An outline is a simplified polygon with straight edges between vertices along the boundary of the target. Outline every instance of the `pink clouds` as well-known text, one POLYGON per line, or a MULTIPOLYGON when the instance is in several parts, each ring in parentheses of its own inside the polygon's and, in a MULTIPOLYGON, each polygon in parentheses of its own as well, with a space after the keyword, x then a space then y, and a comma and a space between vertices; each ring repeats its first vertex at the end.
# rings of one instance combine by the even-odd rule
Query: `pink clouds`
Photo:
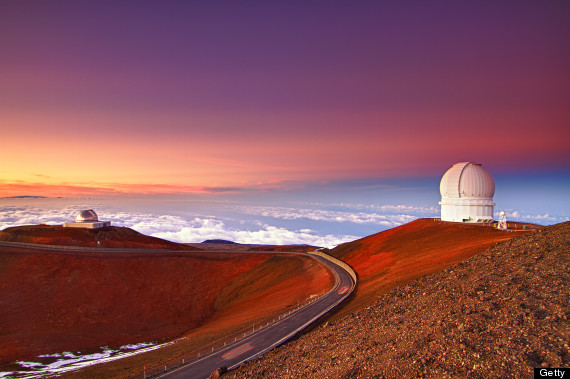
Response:
POLYGON ((4 197, 17 196, 23 194, 30 194, 46 196, 64 196, 68 197, 81 196, 115 196, 129 194, 136 194, 140 195, 149 194, 226 194, 248 192, 262 192, 273 189, 284 189, 295 187, 295 184, 282 181, 262 182, 232 186, 196 186, 169 184, 163 184, 141 183, 137 184, 113 183, 99 183, 90 185, 86 183, 64 184, 47 184, 39 182, 13 181, 0 180, 0 197, 4 197))

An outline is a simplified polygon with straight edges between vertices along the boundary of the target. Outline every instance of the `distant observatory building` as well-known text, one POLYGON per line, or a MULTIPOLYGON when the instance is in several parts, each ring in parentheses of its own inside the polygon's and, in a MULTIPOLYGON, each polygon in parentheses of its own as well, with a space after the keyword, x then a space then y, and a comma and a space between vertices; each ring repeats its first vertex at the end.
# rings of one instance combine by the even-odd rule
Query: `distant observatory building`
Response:
POLYGON ((493 198, 495 191, 495 183, 490 173, 483 168, 480 164, 472 162, 462 162, 454 164, 443 176, 440 185, 441 200, 439 204, 441 205, 441 221, 464 222, 493 222, 494 208, 493 198))
POLYGON ((64 227, 68 227, 83 228, 93 229, 107 227, 111 226, 111 221, 99 221, 96 212, 93 210, 83 210, 78 212, 75 218, 75 222, 68 222, 63 224, 64 227))

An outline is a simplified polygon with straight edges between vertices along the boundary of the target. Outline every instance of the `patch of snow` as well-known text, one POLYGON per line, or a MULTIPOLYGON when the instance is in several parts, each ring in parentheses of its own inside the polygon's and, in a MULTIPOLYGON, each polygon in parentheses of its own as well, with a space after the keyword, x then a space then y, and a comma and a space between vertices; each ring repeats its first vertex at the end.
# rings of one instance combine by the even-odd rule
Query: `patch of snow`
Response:
POLYGON ((101 347, 103 352, 83 355, 79 352, 75 353, 67 352, 52 354, 45 354, 38 357, 44 359, 49 358, 58 359, 49 363, 29 362, 19 361, 15 363, 21 366, 25 370, 10 372, 0 372, 0 378, 22 379, 23 378, 28 379, 42 377, 46 375, 50 375, 59 374, 76 370, 89 366, 112 361, 158 349, 176 342, 175 341, 158 345, 148 342, 121 346, 118 350, 114 350, 107 347, 101 347))
POLYGON ((25 368, 32 368, 39 367, 43 366, 43 363, 33 362, 18 361, 15 363, 25 368))
POLYGON ((68 358, 72 359, 79 358, 79 356, 76 356, 74 353, 70 352, 63 352, 62 355, 64 358, 68 358))
POLYGON ((137 344, 131 344, 122 346, 118 349, 123 350, 130 350, 139 349, 151 346, 154 345, 151 343, 141 343, 137 344))
POLYGON ((62 357, 62 354, 60 353, 57 353, 53 354, 46 354, 38 356, 40 358, 58 358, 62 357))

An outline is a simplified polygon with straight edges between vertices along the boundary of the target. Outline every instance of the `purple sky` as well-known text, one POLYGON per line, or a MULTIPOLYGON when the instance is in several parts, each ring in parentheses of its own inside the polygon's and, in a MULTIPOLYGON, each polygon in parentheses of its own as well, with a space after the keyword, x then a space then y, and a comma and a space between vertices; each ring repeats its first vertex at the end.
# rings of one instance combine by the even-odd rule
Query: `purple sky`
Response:
POLYGON ((0 2, 0 124, 4 142, 0 160, 11 163, 0 178, 6 195, 34 193, 180 192, 277 186, 281 183, 438 175, 459 160, 479 161, 495 172, 560 171, 567 174, 570 163, 570 4, 566 1, 470 1, 456 2, 290 1, 278 3, 261 1, 219 2, 139 1, 5 1, 0 2), (70 163, 70 156, 81 156, 86 149, 97 154, 99 159, 70 163))

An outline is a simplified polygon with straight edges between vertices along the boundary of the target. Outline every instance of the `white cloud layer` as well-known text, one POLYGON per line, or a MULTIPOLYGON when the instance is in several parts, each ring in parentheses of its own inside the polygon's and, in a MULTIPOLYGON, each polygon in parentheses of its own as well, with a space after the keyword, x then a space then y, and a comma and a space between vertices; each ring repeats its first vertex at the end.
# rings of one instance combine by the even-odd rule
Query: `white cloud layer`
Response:
MULTIPOLYGON (((547 225, 562 222, 569 221, 570 219, 569 217, 559 216, 561 217, 556 217, 548 213, 531 215, 527 213, 525 214, 519 211, 515 210, 507 210, 505 211, 508 221, 519 221, 532 223, 536 223, 542 225, 547 225)), ((499 212, 495 212, 495 219, 499 219, 499 212)))
POLYGON ((407 205, 401 204, 395 205, 387 204, 383 205, 371 204, 365 204, 353 203, 339 202, 330 204, 318 203, 306 203, 304 204, 319 208, 328 207, 335 207, 358 210, 364 210, 388 213, 406 213, 431 215, 433 216, 438 215, 440 211, 439 207, 431 207, 407 205))
MULTIPOLYGON (((328 247, 333 247, 339 244, 360 238, 359 236, 345 235, 320 234, 313 230, 305 228, 293 230, 255 222, 250 228, 242 229, 228 226, 224 221, 214 218, 194 217, 188 219, 180 216, 164 215, 158 215, 130 212, 110 212, 103 209, 97 209, 100 220, 111 220, 114 226, 126 226, 144 234, 176 242, 187 243, 197 243, 209 239, 223 239, 246 244, 270 244, 274 245, 297 244, 305 244, 328 247)), ((59 210, 30 207, 5 206, 0 208, 0 230, 8 227, 24 225, 42 224, 55 225, 71 220, 78 207, 67 207, 59 210)))
POLYGON ((70 221, 70 215, 76 214, 75 207, 71 208, 53 209, 46 210, 41 208, 22 206, 0 206, 0 230, 8 227, 26 225, 49 224, 47 225, 59 224, 70 221))
POLYGON ((360 212, 349 212, 328 210, 316 209, 304 209, 284 207, 254 207, 237 207, 240 211, 246 214, 289 220, 308 219, 306 220, 321 221, 343 223, 366 224, 373 224, 388 227, 395 227, 412 221, 418 218, 418 216, 405 214, 384 214, 360 212))
POLYGON ((213 218, 196 217, 189 219, 177 216, 158 216, 134 213, 114 213, 115 224, 120 223, 142 233, 176 242, 195 243, 210 239, 222 239, 247 244, 272 244, 276 245, 295 244, 307 244, 319 246, 333 247, 341 243, 359 238, 355 236, 318 235, 315 231, 309 229, 289 230, 284 228, 258 223, 255 230, 233 228, 228 226, 221 220, 213 218))
MULTIPOLYGON (((423 207, 404 205, 376 205, 341 203, 329 204, 310 203, 298 204, 301 208, 278 206, 235 206, 228 210, 211 209, 217 216, 203 216, 210 213, 204 211, 199 215, 190 211, 184 214, 159 214, 159 212, 116 211, 116 207, 102 201, 83 203, 78 203, 61 200, 42 201, 0 200, 0 230, 13 226, 43 224, 53 225, 72 220, 78 210, 92 208, 96 210, 101 220, 110 221, 116 226, 126 226, 144 234, 182 243, 197 243, 209 239, 223 239, 246 244, 270 244, 274 245, 297 244, 306 244, 331 248, 345 242, 353 241, 364 236, 413 221, 419 217, 439 217, 439 209, 435 207, 423 207), (361 230, 365 235, 356 235, 361 230), (336 234, 329 231, 336 230, 336 234)), ((508 209, 506 213, 509 220, 547 224, 568 221, 568 217, 557 217, 547 214, 531 215, 518 210, 508 209)))

